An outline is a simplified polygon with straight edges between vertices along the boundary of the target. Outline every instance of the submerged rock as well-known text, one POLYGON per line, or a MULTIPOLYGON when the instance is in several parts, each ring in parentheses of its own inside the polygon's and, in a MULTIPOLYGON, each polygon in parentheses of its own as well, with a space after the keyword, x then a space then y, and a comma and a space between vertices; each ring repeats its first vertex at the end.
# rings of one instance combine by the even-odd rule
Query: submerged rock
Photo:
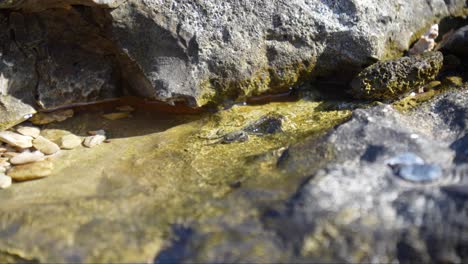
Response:
POLYGON ((74 115, 74 111, 71 109, 68 109, 64 110, 60 110, 52 112, 41 112, 34 115, 30 120, 33 124, 38 125, 43 125, 52 123, 57 122, 61 122, 66 120, 74 115))
POLYGON ((442 170, 439 165, 427 164, 413 164, 411 165, 407 165, 399 166, 394 169, 397 175, 406 180, 414 182, 428 182, 440 179, 442 176, 442 170))
POLYGON ((52 172, 53 166, 52 162, 48 160, 39 161, 32 163, 21 165, 14 166, 13 168, 8 171, 7 175, 11 177, 15 181, 26 181, 38 179, 43 178, 49 176, 52 172))
POLYGON ((283 117, 282 116, 273 114, 269 114, 269 115, 264 116, 243 128, 243 131, 252 134, 259 136, 263 136, 264 135, 277 133, 282 131, 282 121, 283 117))
POLYGON ((443 62, 443 55, 439 52, 428 52, 421 55, 409 57, 404 57, 393 60, 378 62, 363 70, 351 83, 352 88, 351 92, 353 96, 360 99, 381 100, 394 100, 399 98, 412 91, 414 91, 433 80, 434 80, 442 66, 443 62))
POLYGON ((236 142, 244 142, 248 140, 249 138, 248 134, 244 131, 240 130, 241 131, 235 131, 227 134, 222 137, 221 143, 226 144, 228 144, 236 142))

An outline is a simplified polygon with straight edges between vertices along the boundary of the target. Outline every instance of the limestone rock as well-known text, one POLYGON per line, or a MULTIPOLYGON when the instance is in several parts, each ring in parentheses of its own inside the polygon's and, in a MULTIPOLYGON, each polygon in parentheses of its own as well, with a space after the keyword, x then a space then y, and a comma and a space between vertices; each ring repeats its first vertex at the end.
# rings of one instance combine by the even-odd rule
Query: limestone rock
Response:
POLYGON ((82 138, 72 134, 62 136, 60 146, 63 149, 73 149, 81 145, 83 140, 82 138))
POLYGON ((98 134, 96 135, 90 136, 85 138, 83 142, 83 145, 86 147, 91 148, 101 144, 106 140, 106 137, 104 135, 98 134))
POLYGON ((351 93, 354 97, 362 99, 385 100, 397 99, 402 96, 418 88, 431 81, 435 78, 442 66, 443 62, 443 55, 439 52, 428 52, 418 56, 404 57, 393 60, 378 62, 363 70, 351 83, 352 89, 351 93))
POLYGON ((16 129, 17 132, 23 135, 28 136, 35 138, 37 138, 40 134, 41 131, 40 130, 38 127, 30 126, 18 126, 16 129))
POLYGON ((38 150, 47 155, 50 155, 55 153, 59 151, 60 149, 60 147, 58 145, 46 138, 41 136, 38 136, 37 138, 33 140, 33 146, 38 150))
POLYGON ((25 181, 38 179, 43 178, 48 176, 52 173, 53 167, 53 162, 46 160, 40 161, 28 164, 20 165, 14 167, 8 171, 8 175, 15 181, 25 181))
POLYGON ((17 133, 9 131, 1 131, 0 134, 0 141, 4 142, 12 146, 25 149, 28 148, 32 147, 32 137, 26 136, 21 135, 17 133))
POLYGON ((44 155, 42 152, 38 151, 31 152, 29 151, 25 151, 15 156, 10 159, 10 163, 14 164, 15 165, 22 164, 31 163, 43 160, 45 156, 44 155))
POLYGON ((43 125, 55 122, 61 122, 73 116, 75 112, 71 109, 66 109, 68 110, 60 110, 48 113, 44 112, 38 113, 33 116, 30 120, 33 124, 39 125, 43 125))

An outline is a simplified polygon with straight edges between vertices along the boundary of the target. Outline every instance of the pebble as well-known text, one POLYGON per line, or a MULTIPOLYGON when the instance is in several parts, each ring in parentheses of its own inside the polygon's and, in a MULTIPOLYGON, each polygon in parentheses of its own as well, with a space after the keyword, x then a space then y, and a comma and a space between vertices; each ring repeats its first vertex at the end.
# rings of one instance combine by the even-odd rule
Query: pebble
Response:
POLYGON ((83 139, 73 134, 69 134, 62 137, 60 141, 60 147, 63 149, 73 149, 81 145, 83 141, 83 139))
POLYGON ((96 134, 98 135, 90 136, 86 137, 83 142, 83 145, 86 147, 91 148, 101 144, 106 140, 106 137, 104 135, 96 134))
POLYGON ((3 173, 0 173, 0 189, 4 189, 9 188, 12 184, 12 178, 8 176, 3 173))
POLYGON ((386 164, 390 166, 407 165, 420 165, 424 164, 424 160, 415 154, 410 152, 406 152, 398 155, 386 161, 386 164))
POLYGON ((117 112, 115 113, 111 113, 102 115, 103 118, 110 120, 117 120, 127 118, 131 116, 129 112, 117 112))
POLYGON ((55 122, 61 122, 71 117, 73 117, 74 113, 75 112, 71 109, 68 109, 64 110, 59 110, 54 112, 46 113, 45 112, 37 113, 30 119, 31 122, 36 125, 43 125, 55 122))
POLYGON ((94 135, 92 136, 97 135, 101 135, 105 136, 105 134, 106 134, 104 130, 100 129, 102 130, 90 131, 88 131, 89 136, 90 135, 94 135))
POLYGON ((25 151, 15 156, 10 159, 10 163, 16 165, 30 163, 39 161, 44 159, 45 155, 42 152, 38 151, 31 152, 29 151, 25 151))
POLYGON ((30 136, 34 138, 37 138, 40 134, 41 131, 40 130, 38 127, 28 126, 20 126, 16 128, 16 131, 21 134, 25 136, 30 136))
POLYGON ((431 164, 414 164, 412 165, 404 165, 398 168, 397 174, 402 178, 409 181, 414 182, 427 182, 436 180, 442 177, 442 170, 439 165, 431 164))
POLYGON ((8 175, 15 181, 25 181, 43 178, 48 176, 52 173, 53 167, 52 161, 47 160, 43 160, 45 161, 41 161, 33 163, 23 165, 19 165, 14 167, 8 171, 8 175))
POLYGON ((32 140, 33 138, 29 136, 25 136, 14 132, 8 131, 1 131, 0 134, 0 141, 4 142, 12 146, 24 149, 32 147, 32 140))
POLYGON ((50 155, 55 153, 59 151, 60 149, 60 147, 58 145, 46 138, 41 136, 38 136, 37 138, 33 140, 33 146, 38 150, 47 155, 50 155))

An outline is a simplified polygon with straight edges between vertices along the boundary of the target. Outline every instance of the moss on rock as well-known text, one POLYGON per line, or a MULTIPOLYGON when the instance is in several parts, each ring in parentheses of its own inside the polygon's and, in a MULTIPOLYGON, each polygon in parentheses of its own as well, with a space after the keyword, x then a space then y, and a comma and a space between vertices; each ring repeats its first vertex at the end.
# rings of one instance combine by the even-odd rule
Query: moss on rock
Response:
POLYGON ((422 55, 409 57, 403 57, 398 59, 379 62, 365 69, 353 80, 351 84, 353 96, 359 99, 376 100, 395 100, 435 79, 443 64, 443 55, 439 52, 429 52, 422 55))

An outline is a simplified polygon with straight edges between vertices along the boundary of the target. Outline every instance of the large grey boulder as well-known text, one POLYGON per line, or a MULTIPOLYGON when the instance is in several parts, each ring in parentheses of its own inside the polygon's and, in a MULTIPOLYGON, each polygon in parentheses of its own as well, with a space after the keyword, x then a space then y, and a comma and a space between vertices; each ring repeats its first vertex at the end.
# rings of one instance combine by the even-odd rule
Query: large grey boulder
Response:
POLYGON ((466 15, 465 1, 421 0, 412 1, 396 0, 383 2, 348 0, 332 1, 324 0, 302 1, 264 0, 227 2, 219 0, 202 1, 106 0, 2 0, 0 4, 0 30, 1 38, 0 73, 6 81, 0 84, 4 93, 38 109, 50 109, 77 104, 84 104, 114 98, 126 93, 171 103, 181 101, 193 106, 198 106, 267 93, 281 92, 310 78, 327 78, 345 84, 362 68, 376 61, 399 56, 432 23, 447 16, 466 15))
POLYGON ((144 0, 129 0, 110 12, 112 19, 112 36, 128 57, 135 62, 132 73, 134 92, 165 101, 186 100, 196 105, 202 105, 213 101, 283 91, 307 78, 327 76, 342 82, 348 82, 361 68, 375 61, 398 56, 435 21, 449 15, 461 15, 464 11, 465 1, 420 0, 412 1, 395 0, 382 2, 349 0, 331 1, 326 0, 292 1, 275 0, 231 1, 214 0, 199 2, 179 0, 167 2, 144 0))

